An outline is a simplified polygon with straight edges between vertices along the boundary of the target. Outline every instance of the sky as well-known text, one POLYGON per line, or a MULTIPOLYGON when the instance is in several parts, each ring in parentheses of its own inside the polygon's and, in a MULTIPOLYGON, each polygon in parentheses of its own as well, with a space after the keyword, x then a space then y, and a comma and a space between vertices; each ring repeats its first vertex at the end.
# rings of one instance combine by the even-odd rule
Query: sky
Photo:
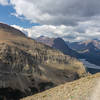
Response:
POLYGON ((36 38, 42 35, 42 36, 55 37, 60 37, 67 41, 79 41, 91 39, 100 39, 100 0, 0 0, 0 22, 2 22, 10 25, 21 30, 22 31, 30 37, 32 38, 36 38))

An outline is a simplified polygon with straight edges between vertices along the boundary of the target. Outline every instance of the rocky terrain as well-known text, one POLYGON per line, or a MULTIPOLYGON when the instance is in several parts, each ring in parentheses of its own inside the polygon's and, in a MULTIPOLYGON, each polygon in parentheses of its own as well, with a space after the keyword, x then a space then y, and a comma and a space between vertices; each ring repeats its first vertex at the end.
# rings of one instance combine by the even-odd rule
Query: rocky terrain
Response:
POLYGON ((0 23, 0 100, 18 100, 23 97, 37 93, 56 86, 61 84, 75 80, 86 75, 86 71, 84 66, 82 62, 78 61, 78 60, 67 55, 65 55, 59 51, 52 48, 43 44, 39 43, 34 40, 27 37, 20 31, 12 27, 2 23, 0 23))
POLYGON ((20 99, 23 100, 100 100, 100 74, 94 74, 96 75, 91 75, 87 77, 83 78, 80 79, 73 82, 70 82, 56 87, 48 90, 44 92, 31 96, 30 96, 26 98, 20 99))

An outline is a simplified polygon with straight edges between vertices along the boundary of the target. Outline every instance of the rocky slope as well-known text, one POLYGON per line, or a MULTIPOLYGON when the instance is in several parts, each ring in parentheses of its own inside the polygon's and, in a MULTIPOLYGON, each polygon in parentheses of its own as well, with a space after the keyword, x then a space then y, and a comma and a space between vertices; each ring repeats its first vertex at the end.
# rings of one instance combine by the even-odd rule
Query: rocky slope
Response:
POLYGON ((44 92, 31 96, 30 96, 26 98, 20 99, 23 100, 100 100, 100 72, 99 74, 91 75, 87 77, 80 79, 76 81, 67 83, 54 88, 48 90, 44 92))
POLYGON ((82 63, 76 59, 64 54, 57 50, 53 49, 50 47, 37 42, 36 41, 26 37, 23 33, 16 29, 5 24, 0 23, 0 91, 0 99, 15 100, 20 100, 18 99, 32 94, 40 92, 52 87, 59 85, 63 83, 75 80, 87 74, 84 67, 82 63), (17 93, 17 98, 16 96, 17 93))

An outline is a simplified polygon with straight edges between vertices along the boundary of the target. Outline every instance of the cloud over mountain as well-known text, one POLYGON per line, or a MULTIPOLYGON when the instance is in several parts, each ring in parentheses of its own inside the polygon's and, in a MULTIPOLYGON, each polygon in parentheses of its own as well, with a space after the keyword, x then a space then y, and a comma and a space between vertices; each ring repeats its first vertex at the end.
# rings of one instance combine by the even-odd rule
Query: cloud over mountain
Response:
POLYGON ((79 41, 97 38, 100 39, 100 34, 99 23, 97 24, 98 23, 84 22, 83 23, 79 23, 81 24, 77 26, 71 26, 59 25, 61 26, 48 25, 34 26, 30 28, 23 28, 15 25, 11 25, 14 27, 19 29, 28 35, 29 37, 34 38, 38 37, 42 35, 50 37, 61 37, 65 40, 74 41, 79 41), (97 26, 98 24, 98 28, 97 26))
POLYGON ((61 37, 67 40, 75 41, 86 40, 84 39, 100 38, 100 9, 100 0, 83 0, 85 1, 79 0, 54 0, 17 0, 0 0, 1 5, 2 3, 1 2, 6 2, 5 5, 9 1, 9 5, 11 5, 15 11, 16 12, 10 13, 13 15, 17 17, 17 18, 21 18, 25 20, 29 20, 32 23, 38 23, 41 25, 39 26, 34 26, 31 28, 25 29, 23 29, 28 31, 28 35, 31 37, 34 37, 42 35, 47 35, 53 37, 61 37))

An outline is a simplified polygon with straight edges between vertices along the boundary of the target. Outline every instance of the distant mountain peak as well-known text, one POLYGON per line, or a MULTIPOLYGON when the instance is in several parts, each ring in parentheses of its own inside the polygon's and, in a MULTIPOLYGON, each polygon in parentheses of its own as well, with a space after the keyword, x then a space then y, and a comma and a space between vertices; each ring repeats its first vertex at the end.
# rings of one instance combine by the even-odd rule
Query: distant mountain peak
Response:
POLYGON ((65 42, 64 41, 62 38, 58 37, 54 39, 57 40, 65 42))
POLYGON ((55 38, 51 38, 43 36, 41 37, 40 37, 36 39, 37 41, 47 45, 54 48, 59 50, 65 54, 67 54, 71 56, 75 57, 75 55, 79 56, 77 55, 79 54, 70 48, 69 47, 64 40, 60 37, 55 38))
POLYGON ((60 41, 67 45, 63 39, 59 37, 58 37, 54 39, 56 40, 54 41, 60 41))
POLYGON ((37 38, 46 38, 46 36, 42 35, 39 37, 37 38))

